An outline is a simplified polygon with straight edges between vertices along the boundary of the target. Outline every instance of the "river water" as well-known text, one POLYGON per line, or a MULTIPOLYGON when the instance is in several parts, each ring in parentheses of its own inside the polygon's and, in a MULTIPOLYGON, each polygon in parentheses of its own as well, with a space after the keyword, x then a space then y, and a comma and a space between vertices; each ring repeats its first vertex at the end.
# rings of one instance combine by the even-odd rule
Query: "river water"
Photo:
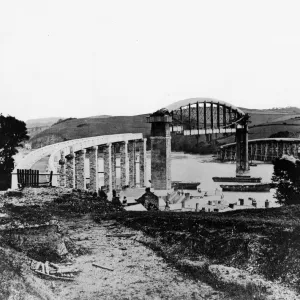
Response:
MULTIPOLYGON (((212 155, 203 155, 187 154, 179 152, 172 152, 172 158, 171 167, 172 181, 198 181, 202 184, 200 186, 202 191, 208 191, 209 197, 205 197, 202 199, 189 200, 187 207, 195 208, 197 202, 200 206, 201 209, 201 204, 205 204, 209 199, 216 200, 221 199, 220 195, 223 193, 225 202, 230 203, 236 203, 241 198, 245 199, 245 204, 250 204, 251 202, 246 200, 250 197, 256 199, 258 208, 265 207, 265 200, 268 199, 271 207, 279 206, 273 197, 274 193, 273 189, 268 192, 222 192, 220 186, 221 182, 214 182, 211 177, 231 176, 235 176, 235 172, 236 164, 230 162, 222 163, 214 161, 212 155)), ((271 179, 273 171, 273 165, 257 162, 255 163, 259 164, 255 167, 250 167, 250 175, 256 177, 262 177, 262 182, 271 182, 271 179)), ((151 161, 150 154, 148 154, 147 159, 148 164, 147 169, 148 178, 151 179, 151 161)))

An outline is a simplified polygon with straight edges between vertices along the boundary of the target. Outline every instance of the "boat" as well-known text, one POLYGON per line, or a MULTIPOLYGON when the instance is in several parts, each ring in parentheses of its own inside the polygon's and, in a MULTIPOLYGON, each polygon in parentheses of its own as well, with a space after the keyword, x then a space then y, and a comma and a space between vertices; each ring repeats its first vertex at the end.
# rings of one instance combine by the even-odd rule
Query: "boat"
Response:
POLYGON ((269 192, 271 188, 271 184, 269 183, 259 183, 261 184, 247 185, 220 185, 223 191, 229 191, 246 192, 269 192))
POLYGON ((197 190, 200 184, 200 182, 187 182, 177 181, 173 181, 172 184, 172 188, 173 186, 175 190, 178 189, 197 190))
POLYGON ((253 166, 251 167, 256 166, 258 165, 254 163, 249 163, 249 166, 253 166))
POLYGON ((212 178, 214 182, 237 182, 254 183, 260 183, 262 178, 260 177, 241 176, 240 176, 235 176, 237 177, 214 177, 212 178))

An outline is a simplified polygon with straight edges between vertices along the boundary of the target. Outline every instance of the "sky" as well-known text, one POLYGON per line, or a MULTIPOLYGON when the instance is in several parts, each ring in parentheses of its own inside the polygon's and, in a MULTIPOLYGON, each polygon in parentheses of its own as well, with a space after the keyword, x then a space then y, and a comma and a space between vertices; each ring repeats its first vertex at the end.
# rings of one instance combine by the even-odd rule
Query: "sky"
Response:
POLYGON ((219 99, 240 107, 255 108, 266 108, 292 106, 300 106, 300 1, 254 0, 219 0, 181 0, 122 0, 118 1, 86 0, 25 0, 1 0, 0 5, 0 113, 24 120, 48 117, 83 117, 99 115, 133 115, 153 112, 176 101, 196 97, 206 97, 219 99))

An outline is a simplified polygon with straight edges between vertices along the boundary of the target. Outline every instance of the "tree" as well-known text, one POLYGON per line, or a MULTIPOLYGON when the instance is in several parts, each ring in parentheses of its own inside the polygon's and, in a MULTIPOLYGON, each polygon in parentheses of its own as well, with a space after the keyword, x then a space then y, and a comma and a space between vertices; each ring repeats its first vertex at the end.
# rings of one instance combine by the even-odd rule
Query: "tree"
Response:
POLYGON ((291 136, 293 134, 287 131, 281 131, 276 133, 275 133, 269 136, 271 137, 268 138, 287 138, 291 136))
POLYGON ((0 175, 7 175, 11 173, 14 168, 14 160, 13 156, 18 152, 17 147, 22 146, 22 142, 29 139, 27 132, 26 126, 25 122, 19 120, 14 117, 10 116, 5 117, 0 113, 0 175))
POLYGON ((292 156, 285 155, 281 158, 278 158, 273 162, 274 166, 274 172, 272 177, 272 181, 276 187, 276 191, 274 196, 277 200, 276 202, 280 204, 286 205, 295 204, 300 204, 300 160, 296 159, 292 156))

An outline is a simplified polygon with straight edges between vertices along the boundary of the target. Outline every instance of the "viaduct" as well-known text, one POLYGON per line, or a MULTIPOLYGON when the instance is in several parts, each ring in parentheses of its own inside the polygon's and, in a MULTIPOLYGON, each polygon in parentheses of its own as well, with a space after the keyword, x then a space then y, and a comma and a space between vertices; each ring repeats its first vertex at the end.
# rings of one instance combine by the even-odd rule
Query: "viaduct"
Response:
MULTIPOLYGON (((243 176, 249 171, 249 157, 266 159, 282 153, 293 153, 299 155, 299 143, 295 139, 291 142, 276 139, 260 141, 251 141, 249 150, 248 143, 248 127, 249 115, 229 103, 213 99, 201 98, 193 98, 176 102, 165 108, 157 111, 147 117, 147 122, 151 123, 151 186, 156 190, 171 190, 171 134, 196 135, 235 134, 237 143, 223 146, 219 154, 222 159, 234 156, 236 163, 236 174, 243 176)), ((90 179, 89 189, 96 192, 99 187, 99 160, 103 160, 104 185, 108 193, 124 186, 134 187, 138 186, 143 187, 148 183, 146 172, 146 141, 141 134, 120 134, 107 136, 93 137, 68 141, 44 147, 32 152, 17 166, 12 174, 12 188, 17 188, 17 169, 29 169, 38 161, 44 157, 48 157, 48 171, 53 171, 55 175, 52 185, 74 188, 86 189, 86 182, 85 165, 88 160, 90 179), (117 187, 116 167, 120 168, 120 183, 117 187), (120 162, 119 166, 115 165, 117 155, 120 162)))
POLYGON ((36 150, 27 155, 17 166, 12 173, 12 189, 18 188, 17 175, 17 169, 29 169, 33 167, 35 163, 48 156, 48 161, 47 165, 48 172, 52 171, 54 175, 52 185, 70 188, 75 188, 83 190, 87 188, 86 181, 86 169, 89 169, 89 190, 96 192, 100 188, 99 177, 99 173, 103 173, 104 179, 104 185, 107 193, 111 195, 112 191, 119 188, 117 185, 117 156, 119 157, 120 179, 120 187, 125 186, 136 187, 138 183, 141 187, 145 186, 147 181, 146 172, 146 141, 141 134, 119 134, 115 135, 100 136, 81 139, 77 139, 46 146, 36 150), (103 167, 100 171, 100 164, 101 160, 103 167))

